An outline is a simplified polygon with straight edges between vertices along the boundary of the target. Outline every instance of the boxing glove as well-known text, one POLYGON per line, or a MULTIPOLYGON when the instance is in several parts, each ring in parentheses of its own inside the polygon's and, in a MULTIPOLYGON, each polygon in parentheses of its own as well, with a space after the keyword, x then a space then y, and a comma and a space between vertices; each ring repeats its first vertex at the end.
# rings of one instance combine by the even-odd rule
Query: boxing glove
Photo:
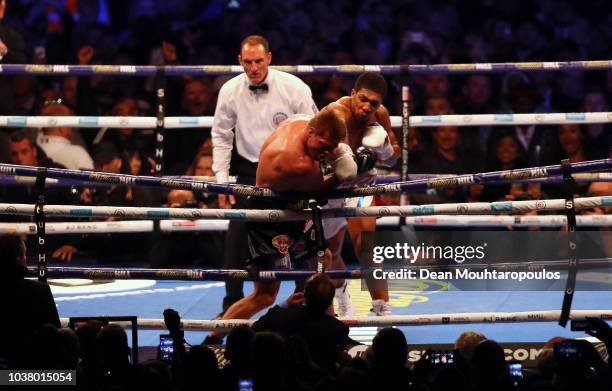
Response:
POLYGON ((372 123, 367 128, 362 139, 362 143, 363 147, 375 152, 381 161, 385 161, 392 157, 394 152, 393 147, 392 147, 386 130, 378 123, 372 123))
POLYGON ((349 145, 340 142, 334 152, 336 157, 331 163, 335 176, 340 183, 351 181, 357 176, 357 164, 352 150, 349 145))
POLYGON ((357 151, 355 159, 357 166, 357 173, 360 174, 364 173, 372 169, 375 165, 378 159, 378 155, 373 151, 369 149, 364 147, 360 147, 357 151))

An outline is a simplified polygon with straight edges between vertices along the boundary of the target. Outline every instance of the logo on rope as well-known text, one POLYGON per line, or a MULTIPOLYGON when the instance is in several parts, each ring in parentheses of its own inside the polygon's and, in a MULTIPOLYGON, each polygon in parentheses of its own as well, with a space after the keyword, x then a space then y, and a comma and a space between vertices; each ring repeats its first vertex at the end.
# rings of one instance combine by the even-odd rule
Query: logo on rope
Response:
POLYGON ((13 167, 0 167, 0 173, 11 174, 15 174, 15 168, 13 167))
POLYGON ((543 122, 545 120, 545 116, 542 114, 536 114, 535 116, 535 120, 538 122, 543 122))
POLYGON ((247 218, 247 213, 244 211, 228 211, 223 213, 223 217, 226 218, 232 219, 246 220, 247 218))
POLYGON ((189 190, 193 189, 195 190, 199 190, 203 187, 201 184, 195 183, 190 183, 179 181, 174 180, 162 179, 160 183, 161 183, 161 185, 165 187, 169 187, 177 189, 189 190), (194 185, 196 185, 201 185, 198 187, 194 185))
POLYGON ((120 217, 124 217, 126 216, 126 212, 124 210, 120 209, 116 209, 113 213, 114 216, 120 217))
POLYGON ((95 73, 110 72, 115 72, 119 71, 120 67, 115 65, 93 65, 91 70, 95 73))
POLYGON ((224 73, 231 72, 231 67, 229 66, 215 65, 211 66, 202 66, 202 70, 206 72, 224 73))
POLYGON ((379 217, 388 216, 392 215, 391 214, 391 211, 386 207, 381 207, 383 208, 379 209, 378 214, 379 217))
POLYGON ((495 114, 493 118, 494 118, 494 121, 501 122, 511 122, 514 120, 514 116, 511 114, 495 114))
POLYGON ((535 202, 537 203, 535 205, 537 210, 538 209, 545 209, 546 207, 546 201, 540 200, 535 202))
POLYGON ((200 211, 198 210, 192 210, 191 212, 191 216, 197 218, 202 217, 202 215, 200 211))
POLYGON ((48 126, 56 126, 58 123, 57 119, 55 118, 49 118, 47 122, 48 126))
POLYGON ((465 123, 471 123, 472 121, 472 117, 470 115, 466 115, 462 117, 462 121, 465 123))
POLYGON ((17 212, 17 209, 13 206, 9 206, 5 208, 5 212, 8 213, 12 214, 17 212))
POLYGON ((418 206, 413 209, 412 212, 413 215, 430 215, 434 214, 435 210, 436 209, 432 206, 418 206))
POLYGON ((12 126, 23 126, 27 125, 27 118, 25 117, 9 117, 7 120, 7 125, 12 126))
POLYGON ((125 117, 120 117, 119 122, 120 125, 123 126, 128 126, 130 123, 129 119, 125 117))
POLYGON ((585 113, 566 113, 566 119, 571 120, 585 120, 586 118, 586 117, 585 113))
POLYGON ((270 211, 268 215, 268 220, 271 221, 275 221, 280 219, 280 213, 276 211, 270 211))
POLYGON ((41 73, 52 72, 54 68, 50 65, 39 65, 33 64, 31 65, 26 65, 25 67, 25 71, 29 73, 41 73))
POLYGON ((548 174, 546 169, 542 168, 531 168, 533 169, 517 171, 513 170, 509 172, 504 172, 500 173, 500 179, 516 179, 529 178, 544 177, 548 174))
POLYGON ((427 186, 435 188, 442 188, 461 185, 472 184, 474 183, 474 177, 471 175, 467 175, 465 176, 461 176, 457 178, 452 178, 444 179, 446 178, 436 179, 432 179, 427 181, 427 186))
POLYGON ((341 65, 337 67, 337 70, 340 72, 352 72, 356 73, 359 72, 363 72, 363 66, 359 65, 341 65))
POLYGON ((288 114, 282 112, 278 112, 274 114, 273 119, 274 124, 278 126, 279 124, 288 118, 288 114))
POLYGON ((469 207, 466 205, 461 205, 457 206, 457 212, 460 214, 467 214, 469 210, 469 207))
POLYGON ((84 117, 82 117, 78 119, 79 126, 80 125, 90 125, 97 126, 99 123, 99 118, 97 117, 92 117, 88 118, 84 117))
POLYGON ((294 240, 286 235, 278 235, 274 237, 273 237, 271 242, 274 247, 282 254, 288 254, 289 247, 293 244, 294 240))

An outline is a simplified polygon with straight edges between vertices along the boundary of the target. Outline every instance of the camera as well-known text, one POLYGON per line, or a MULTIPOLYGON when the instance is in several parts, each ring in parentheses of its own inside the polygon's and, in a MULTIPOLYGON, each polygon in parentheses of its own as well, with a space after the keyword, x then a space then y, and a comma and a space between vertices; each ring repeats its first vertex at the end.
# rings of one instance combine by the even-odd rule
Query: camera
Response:
POLYGON ((174 359, 174 340, 171 335, 167 334, 161 334, 157 354, 157 359, 166 362, 172 362, 174 359))

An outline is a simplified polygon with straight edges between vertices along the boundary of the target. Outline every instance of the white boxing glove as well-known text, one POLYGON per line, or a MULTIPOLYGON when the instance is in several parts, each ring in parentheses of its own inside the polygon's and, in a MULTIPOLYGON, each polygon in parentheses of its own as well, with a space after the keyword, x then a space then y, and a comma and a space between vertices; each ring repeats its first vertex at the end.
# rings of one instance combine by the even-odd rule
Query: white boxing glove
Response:
POLYGON ((357 164, 356 164, 353 152, 350 146, 344 143, 339 143, 334 152, 336 157, 334 161, 331 163, 335 176, 340 183, 346 182, 354 180, 357 175, 357 164))
POLYGON ((373 151, 378 155, 379 160, 385 161, 392 157, 394 152, 393 148, 390 143, 389 137, 385 129, 379 123, 371 123, 367 128, 362 139, 362 144, 364 147, 373 151))

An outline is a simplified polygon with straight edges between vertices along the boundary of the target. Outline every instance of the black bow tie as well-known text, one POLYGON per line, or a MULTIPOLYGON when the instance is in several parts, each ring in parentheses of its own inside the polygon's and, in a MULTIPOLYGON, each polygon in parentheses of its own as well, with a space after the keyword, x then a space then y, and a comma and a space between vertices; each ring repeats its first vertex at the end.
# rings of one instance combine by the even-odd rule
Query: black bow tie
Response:
POLYGON ((249 85, 249 89, 254 92, 260 91, 263 92, 268 92, 268 85, 264 83, 265 84, 255 85, 249 85))

